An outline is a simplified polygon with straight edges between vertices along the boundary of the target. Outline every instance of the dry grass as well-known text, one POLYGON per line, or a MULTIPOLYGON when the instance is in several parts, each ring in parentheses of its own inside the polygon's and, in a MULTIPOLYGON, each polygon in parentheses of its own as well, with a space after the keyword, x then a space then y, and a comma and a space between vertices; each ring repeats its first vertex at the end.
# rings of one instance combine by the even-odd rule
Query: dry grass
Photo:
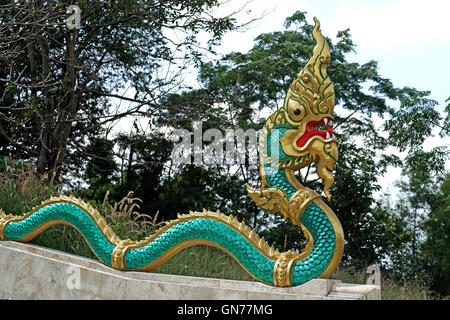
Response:
MULTIPOLYGON (((381 292, 382 300, 432 300, 449 299, 449 297, 439 297, 435 295, 426 287, 425 287, 420 279, 404 281, 401 283, 391 280, 393 278, 388 274, 381 274, 381 292)), ((330 278, 340 280, 345 283, 364 284, 366 283, 367 275, 364 271, 359 271, 354 268, 350 267, 348 268, 344 268, 338 269, 332 274, 330 278)))
POLYGON ((106 192, 101 208, 101 211, 107 223, 112 227, 114 232, 122 239, 129 238, 133 240, 140 240, 153 233, 165 223, 161 221, 157 223, 159 211, 152 217, 151 215, 139 212, 140 207, 139 203, 142 203, 142 200, 136 197, 132 197, 133 191, 129 191, 128 194, 119 201, 112 204, 108 202, 109 191, 106 192))
POLYGON ((0 207, 8 214, 22 215, 29 211, 35 206, 54 195, 58 193, 58 187, 54 182, 54 175, 45 175, 38 178, 36 174, 36 168, 34 164, 23 161, 5 157, 1 163, 0 180, 0 207))

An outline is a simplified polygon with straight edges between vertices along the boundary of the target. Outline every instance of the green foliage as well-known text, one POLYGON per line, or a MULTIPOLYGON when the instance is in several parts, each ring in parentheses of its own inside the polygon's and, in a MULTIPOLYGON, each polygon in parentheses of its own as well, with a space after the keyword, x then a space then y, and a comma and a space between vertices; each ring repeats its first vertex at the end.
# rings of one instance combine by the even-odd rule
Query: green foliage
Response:
MULTIPOLYGON (((381 283, 382 291, 381 289, 382 300, 438 300, 439 298, 428 288, 424 286, 422 281, 415 280, 411 280, 405 281, 401 284, 394 282, 386 280, 382 280, 382 285, 381 283)), ((447 300, 449 298, 443 298, 447 300)))
POLYGON ((425 228, 427 237, 422 246, 422 253, 428 268, 431 275, 431 289, 440 294, 446 296, 450 296, 450 206, 450 173, 447 173, 444 178, 439 191, 436 196, 436 200, 432 206, 431 211, 425 224, 425 228))
POLYGON ((352 144, 344 143, 339 143, 340 157, 335 167, 335 184, 332 190, 332 197, 330 205, 339 218, 344 229, 346 239, 351 239, 351 241, 347 241, 346 246, 345 254, 343 258, 344 265, 350 265, 361 268, 373 263, 377 260, 380 248, 386 248, 386 242, 389 236, 386 224, 389 220, 389 216, 387 212, 383 211, 374 211, 373 208, 375 204, 374 192, 379 191, 380 187, 376 182, 377 178, 383 171, 376 161, 374 150, 361 149, 352 144))
MULTIPOLYGON (((446 225, 446 215, 437 212, 446 212, 442 204, 446 202, 438 186, 445 189, 445 162, 449 156, 444 147, 437 147, 429 151, 424 151, 418 148, 411 152, 406 158, 402 173, 407 179, 399 182, 398 184, 402 193, 399 200, 392 210, 401 221, 405 233, 410 236, 405 238, 403 245, 398 247, 391 255, 396 266, 391 266, 394 274, 412 279, 424 273, 430 276, 423 280, 428 284, 432 284, 438 293, 448 295, 448 291, 442 288, 438 283, 442 281, 445 288, 445 279, 450 277, 449 269, 441 269, 446 271, 431 272, 431 269, 437 270, 441 267, 436 265, 436 261, 432 262, 437 257, 430 254, 435 246, 442 248, 440 252, 444 258, 446 254, 443 244, 438 239, 436 233, 436 216, 440 218, 438 224, 446 225), (424 251, 424 244, 427 249, 424 251)), ((440 227, 439 236, 448 244, 448 238, 449 230, 444 227, 440 227)), ((445 257, 441 264, 445 267, 445 257)))
POLYGON ((195 246, 183 250, 163 265, 153 271, 156 273, 175 274, 179 275, 203 277, 226 279, 250 281, 255 281, 237 262, 226 253, 219 250, 213 247, 205 246, 195 246))
POLYGON ((299 232, 298 227, 294 226, 290 220, 284 220, 280 214, 275 215, 275 217, 273 213, 264 213, 262 218, 275 224, 275 226, 269 227, 264 228, 260 233, 263 238, 269 243, 282 252, 286 251, 290 249, 294 249, 299 250, 300 248, 304 248, 306 244, 306 240, 302 232, 299 232))
MULTIPOLYGON (((90 188, 82 193, 89 200, 100 201, 109 190, 114 189, 114 174, 117 169, 117 165, 114 159, 114 154, 113 150, 114 146, 114 141, 100 138, 93 138, 91 141, 87 149, 91 157, 87 162, 83 176, 85 181, 90 184, 90 188)), ((79 189, 76 193, 77 193, 81 196, 79 189)))
POLYGON ((397 111, 393 112, 392 118, 385 122, 385 128, 389 133, 389 139, 392 144, 398 147, 400 151, 404 151, 409 148, 413 150, 421 147, 426 138, 430 136, 433 129, 439 122, 441 117, 438 111, 433 108, 437 105, 437 102, 428 98, 430 91, 419 91, 413 88, 406 87, 398 91, 398 98, 400 102, 400 107, 397 111))
MULTIPOLYGON (((0 173, 0 208, 8 214, 23 215, 30 211, 36 206, 53 196, 58 195, 59 187, 53 183, 52 179, 44 176, 37 178, 35 166, 22 160, 14 160, 8 157, 3 157, 0 173)), ((32 240, 32 243, 55 249, 78 254, 84 256, 95 258, 87 243, 79 232, 68 226, 59 225, 52 227, 48 230, 32 240)))
POLYGON ((244 220, 249 225, 255 227, 255 216, 257 212, 254 208, 252 201, 248 196, 241 180, 238 176, 222 174, 213 170, 209 170, 193 165, 186 165, 181 169, 177 175, 170 180, 166 180, 161 189, 160 207, 165 208, 165 217, 175 218, 177 213, 186 213, 190 211, 200 211, 204 208, 214 211, 218 209, 225 214, 232 214, 240 220, 244 220))
POLYGON ((447 98, 446 102, 448 102, 447 106, 445 107, 445 111, 447 114, 442 127, 441 126, 440 136, 442 137, 446 135, 450 135, 450 97, 448 98, 447 98))
POLYGON ((169 161, 173 144, 162 135, 164 134, 155 133, 148 136, 139 134, 129 137, 120 134, 117 138, 117 142, 121 150, 128 150, 128 159, 125 171, 120 173, 120 177, 119 194, 123 194, 129 190, 133 190, 136 197, 146 200, 143 204, 142 211, 149 213, 156 213, 159 209, 164 217, 163 207, 159 206, 160 195, 159 188, 164 177, 164 171, 167 161, 169 161))
POLYGON ((158 218, 158 211, 153 217, 144 213, 139 213, 141 210, 140 204, 142 200, 136 197, 131 197, 133 193, 131 190, 128 194, 119 201, 111 204, 108 198, 109 192, 106 194, 102 204, 102 212, 106 221, 112 228, 116 235, 121 239, 142 240, 146 237, 151 234, 162 225, 162 222, 157 222, 158 218))
MULTIPOLYGON (((445 161, 450 158, 448 151, 445 147, 441 146, 433 148, 429 151, 415 150, 406 157, 405 165, 402 169, 402 174, 409 178, 409 189, 417 195, 415 196, 420 196, 419 193, 426 193, 434 192, 436 187, 436 183, 445 171, 445 161)), ((421 202, 426 201, 426 199, 422 199, 421 202)))
POLYGON ((88 153, 95 155, 87 164, 85 171, 85 176, 87 181, 97 178, 102 179, 98 182, 103 183, 107 181, 117 168, 117 166, 114 160, 114 156, 113 152, 114 142, 110 140, 97 138, 91 140, 88 149, 88 153))

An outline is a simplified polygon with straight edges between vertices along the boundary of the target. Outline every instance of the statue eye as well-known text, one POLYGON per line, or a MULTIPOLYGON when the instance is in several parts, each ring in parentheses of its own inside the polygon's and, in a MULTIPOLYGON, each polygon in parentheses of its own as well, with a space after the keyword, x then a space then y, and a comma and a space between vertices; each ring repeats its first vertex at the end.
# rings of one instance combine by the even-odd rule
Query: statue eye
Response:
POLYGON ((289 97, 286 102, 287 116, 289 120, 296 124, 298 124, 304 118, 306 113, 306 109, 305 107, 300 100, 292 99, 294 98, 289 97))

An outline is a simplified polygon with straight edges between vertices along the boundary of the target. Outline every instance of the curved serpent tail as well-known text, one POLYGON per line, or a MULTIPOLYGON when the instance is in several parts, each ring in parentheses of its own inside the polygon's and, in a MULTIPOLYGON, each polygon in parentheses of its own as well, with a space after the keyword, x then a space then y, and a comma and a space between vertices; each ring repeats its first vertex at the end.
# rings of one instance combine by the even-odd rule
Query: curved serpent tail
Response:
POLYGON ((84 237, 95 255, 104 263, 116 269, 123 270, 149 271, 161 265, 182 249, 195 245, 204 244, 219 248, 229 254, 254 278, 270 285, 281 286, 299 285, 317 277, 327 278, 338 265, 342 255, 344 243, 343 231, 338 219, 317 193, 302 186, 295 178, 294 171, 317 161, 317 173, 324 183, 327 198, 333 181, 331 171, 337 158, 337 142, 332 133, 332 115, 334 104, 334 91, 325 69, 329 61, 329 51, 328 46, 319 29, 320 24, 316 21, 313 36, 316 42, 313 55, 290 86, 283 107, 270 116, 263 129, 260 144, 262 187, 258 188, 247 187, 248 192, 257 205, 269 211, 278 212, 303 229, 307 242, 305 249, 301 253, 290 251, 282 253, 270 246, 252 230, 232 216, 225 215, 217 211, 191 212, 167 223, 152 235, 141 241, 121 240, 112 230, 97 210, 79 199, 62 196, 49 199, 23 216, 6 215, 0 208, 0 240, 11 240, 27 242, 51 226, 57 224, 66 224, 78 230, 84 237), (317 129, 319 124, 330 125, 325 132, 317 129))
MULTIPOLYGON (((111 229, 98 211, 78 198, 60 196, 49 199, 22 216, 0 214, 0 240, 13 240, 21 242, 28 242, 48 228, 56 224, 65 224, 77 229, 83 236, 98 259, 109 266, 119 270, 151 271, 164 263, 177 253, 187 247, 202 244, 219 248, 231 256, 255 279, 271 285, 280 285, 282 280, 290 273, 290 253, 281 253, 270 245, 254 231, 232 216, 228 216, 218 211, 191 212, 168 222, 152 235, 141 241, 121 240, 111 229)), ((332 250, 323 250, 324 244, 334 242, 326 234, 326 230, 320 227, 321 211, 318 207, 312 207, 303 216, 302 220, 312 231, 313 236, 319 239, 312 249, 311 254, 323 256, 320 261, 310 258, 296 264, 292 273, 293 285, 298 285, 318 276, 322 273, 319 269, 323 268, 333 255, 332 250)))

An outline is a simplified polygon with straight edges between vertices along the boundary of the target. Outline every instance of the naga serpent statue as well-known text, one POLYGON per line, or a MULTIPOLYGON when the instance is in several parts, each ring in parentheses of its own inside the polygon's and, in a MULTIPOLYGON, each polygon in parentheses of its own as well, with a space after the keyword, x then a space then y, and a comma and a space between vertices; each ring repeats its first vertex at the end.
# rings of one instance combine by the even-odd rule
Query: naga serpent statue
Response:
POLYGON ((334 100, 334 90, 326 70, 330 57, 329 47, 320 30, 320 24, 316 18, 313 34, 316 43, 312 56, 289 87, 283 106, 268 118, 260 136, 260 171, 262 183, 261 188, 253 188, 247 184, 247 191, 258 206, 266 210, 281 213, 285 219, 289 218, 293 224, 302 228, 307 242, 302 252, 289 251, 281 253, 236 218, 219 212, 203 211, 180 215, 174 220, 168 222, 153 234, 141 241, 123 240, 117 236, 96 209, 79 199, 63 196, 51 198, 22 216, 7 215, 0 209, 0 240, 11 240, 27 242, 51 226, 57 224, 69 225, 81 233, 98 259, 107 265, 118 270, 151 271, 164 263, 181 250, 194 245, 208 245, 221 249, 235 259, 253 278, 266 284, 283 287, 300 285, 314 278, 327 278, 339 264, 343 253, 344 241, 343 231, 339 220, 317 193, 303 186, 297 181, 294 172, 317 161, 317 173, 323 182, 325 195, 330 199, 329 190, 334 181, 331 171, 337 159, 337 142, 332 131, 334 100), (329 126, 325 131, 318 131, 318 125, 329 126))

